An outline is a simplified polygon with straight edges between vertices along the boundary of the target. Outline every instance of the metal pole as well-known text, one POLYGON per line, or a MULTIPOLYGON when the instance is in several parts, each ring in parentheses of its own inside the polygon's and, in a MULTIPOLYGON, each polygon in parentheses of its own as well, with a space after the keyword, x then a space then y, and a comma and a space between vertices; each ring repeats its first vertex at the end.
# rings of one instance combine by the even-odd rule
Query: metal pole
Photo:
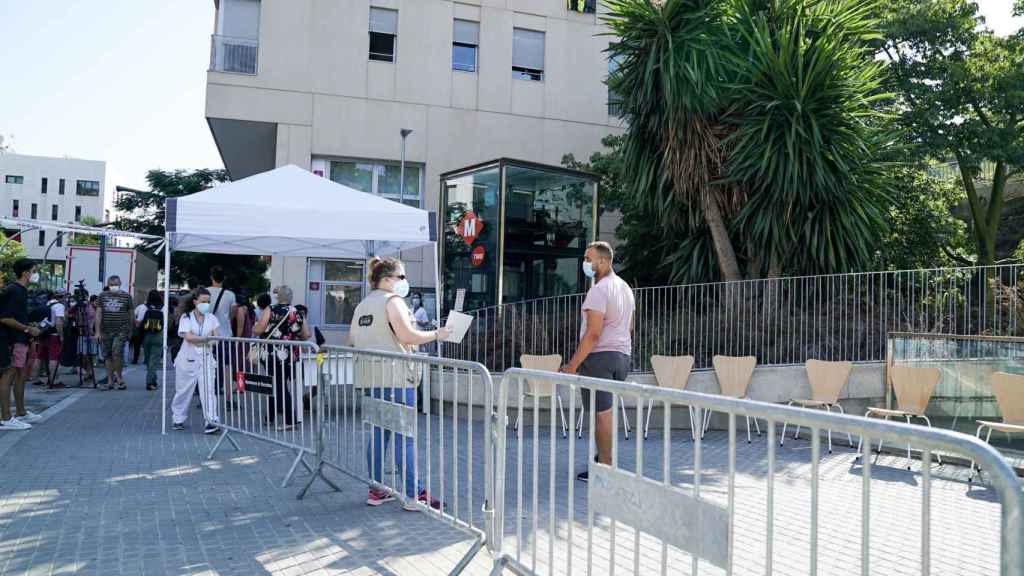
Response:
POLYGON ((162 405, 162 413, 161 417, 162 429, 162 434, 166 435, 167 395, 167 362, 169 353, 168 346, 169 314, 169 293, 170 277, 171 247, 169 239, 169 234, 165 232, 164 249, 164 269, 165 273, 164 280, 163 326, 162 335, 162 349, 163 353, 162 364, 162 383, 161 387, 162 405))
POLYGON ((404 181, 405 169, 406 147, 406 142, 407 138, 414 130, 402 128, 400 131, 402 141, 401 148, 400 173, 400 203, 404 204, 405 197, 404 196, 404 181))

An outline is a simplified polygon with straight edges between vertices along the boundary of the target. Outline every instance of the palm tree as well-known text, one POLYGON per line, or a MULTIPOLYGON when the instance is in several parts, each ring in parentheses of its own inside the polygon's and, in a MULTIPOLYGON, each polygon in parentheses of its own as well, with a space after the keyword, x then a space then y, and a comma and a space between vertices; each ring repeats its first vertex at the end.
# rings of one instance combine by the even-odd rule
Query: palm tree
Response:
POLYGON ((645 208, 659 220, 651 225, 670 226, 680 218, 688 218, 693 229, 701 220, 710 233, 721 276, 726 280, 743 279, 726 218, 737 210, 743 197, 742 188, 734 183, 718 184, 725 158, 722 140, 726 133, 722 121, 725 65, 729 39, 722 24, 725 0, 607 0, 611 13, 605 20, 615 39, 608 48, 609 56, 620 64, 608 80, 610 89, 621 97, 622 113, 628 125, 623 147, 625 184, 645 208))

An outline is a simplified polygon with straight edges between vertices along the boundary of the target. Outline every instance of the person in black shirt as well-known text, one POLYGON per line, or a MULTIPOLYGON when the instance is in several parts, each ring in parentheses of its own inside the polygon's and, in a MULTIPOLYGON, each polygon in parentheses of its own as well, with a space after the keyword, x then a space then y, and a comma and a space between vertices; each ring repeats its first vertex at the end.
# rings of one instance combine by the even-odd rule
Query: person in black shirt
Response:
POLYGON ((40 332, 38 328, 28 325, 28 292, 27 287, 30 282, 38 282, 38 274, 32 261, 22 258, 13 263, 13 270, 17 280, 4 291, 3 306, 0 312, 0 322, 4 326, 8 342, 12 343, 11 356, 11 365, 6 367, 0 380, 0 430, 26 430, 31 428, 31 424, 39 420, 40 416, 25 409, 24 393, 26 373, 24 369, 28 366, 28 348, 30 338, 38 336, 40 332), (12 382, 15 396, 16 414, 12 416, 10 397, 12 382))

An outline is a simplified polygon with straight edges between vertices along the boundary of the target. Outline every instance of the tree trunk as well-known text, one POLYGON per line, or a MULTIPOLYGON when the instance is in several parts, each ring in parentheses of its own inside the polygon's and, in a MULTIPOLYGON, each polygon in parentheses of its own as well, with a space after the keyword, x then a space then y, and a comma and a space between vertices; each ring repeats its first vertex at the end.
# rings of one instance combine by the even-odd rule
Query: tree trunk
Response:
POLYGON ((710 191, 704 194, 704 217, 712 236, 714 246, 723 280, 728 281, 741 281, 742 277, 737 259, 716 197, 710 191))
POLYGON ((978 263, 982 265, 993 265, 995 261, 995 245, 1001 213, 1003 207, 1007 177, 1006 164, 1001 161, 997 161, 993 179, 992 188, 987 207, 983 206, 974 181, 974 176, 964 164, 962 156, 957 151, 956 155, 963 185, 967 195, 971 213, 973 234, 978 253, 978 263))

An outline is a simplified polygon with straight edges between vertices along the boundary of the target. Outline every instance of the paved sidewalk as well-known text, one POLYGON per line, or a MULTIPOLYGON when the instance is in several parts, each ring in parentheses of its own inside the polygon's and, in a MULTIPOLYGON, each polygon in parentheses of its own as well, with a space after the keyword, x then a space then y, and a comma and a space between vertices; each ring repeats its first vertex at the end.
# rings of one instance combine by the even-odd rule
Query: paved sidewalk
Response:
MULTIPOLYGON (((241 452, 223 446, 213 461, 205 458, 216 437, 201 435, 202 413, 193 405, 189 431, 160 435, 160 394, 144 391, 144 371, 132 366, 126 373, 129 391, 71 390, 72 403, 27 432, 5 432, 12 444, 2 458, 4 472, 0 477, 0 574, 23 575, 70 574, 90 575, 195 574, 214 575, 445 574, 472 543, 465 534, 418 513, 405 512, 395 503, 372 510, 365 505, 366 486, 332 475, 345 491, 335 494, 319 482, 302 502, 294 497, 306 477, 301 470, 288 488, 279 487, 294 453, 268 444, 240 438, 241 452)), ((478 562, 470 574, 488 574, 484 563, 478 562)))

